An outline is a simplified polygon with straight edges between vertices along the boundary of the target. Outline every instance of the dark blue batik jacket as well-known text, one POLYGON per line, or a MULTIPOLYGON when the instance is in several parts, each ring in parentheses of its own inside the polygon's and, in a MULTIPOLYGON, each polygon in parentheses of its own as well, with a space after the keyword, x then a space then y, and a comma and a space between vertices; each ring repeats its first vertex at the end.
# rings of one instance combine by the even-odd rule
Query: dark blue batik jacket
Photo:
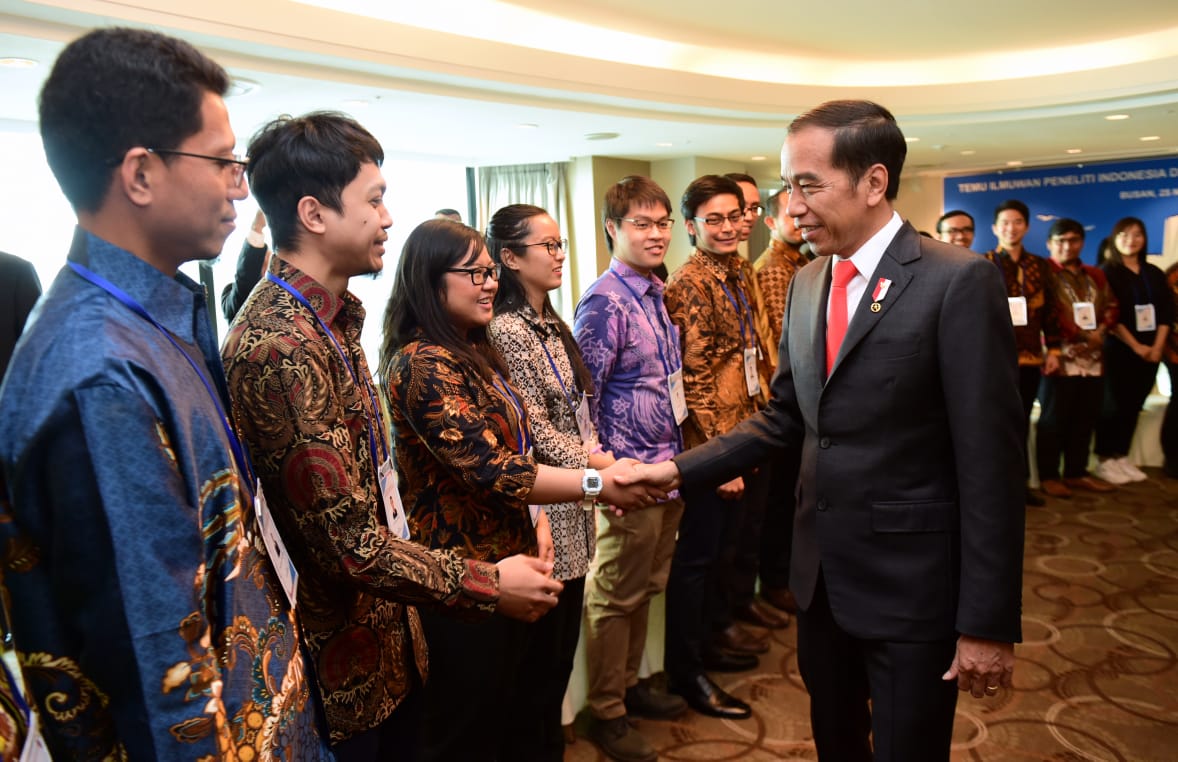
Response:
MULTIPOLYGON (((244 492, 217 404, 183 354, 154 325, 66 266, 33 312, 0 391, 0 474, 5 486, 0 526, 4 582, 18 659, 52 754, 56 759, 329 759, 292 614, 265 555, 251 501, 244 492)), ((172 279, 126 251, 78 229, 69 257, 136 299, 185 349, 212 387, 223 410, 227 405, 225 384, 200 287, 182 274, 172 279)))

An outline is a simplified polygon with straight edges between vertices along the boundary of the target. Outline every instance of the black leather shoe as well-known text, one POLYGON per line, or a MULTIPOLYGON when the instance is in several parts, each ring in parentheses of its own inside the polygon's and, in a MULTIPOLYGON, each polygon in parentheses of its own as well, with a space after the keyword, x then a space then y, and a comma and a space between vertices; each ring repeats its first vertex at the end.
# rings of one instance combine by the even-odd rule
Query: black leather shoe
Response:
POLYGON ((699 674, 682 684, 673 682, 669 688, 683 697, 691 708, 704 715, 729 719, 745 719, 751 717, 751 709, 748 704, 732 696, 723 690, 705 674, 699 674))
POLYGON ((710 671, 731 673, 748 671, 759 667, 759 658, 752 654, 737 652, 721 648, 709 648, 702 654, 702 662, 705 668, 710 671))
POLYGON ((715 634, 712 640, 713 647, 746 654, 760 654, 767 653, 770 649, 768 636, 759 636, 736 624, 732 624, 724 630, 715 634))
POLYGON ((733 611, 733 615, 738 620, 769 629, 783 629, 789 626, 790 620, 788 615, 773 608, 755 599, 747 605, 739 607, 733 611))
POLYGON ((1046 505, 1046 500, 1028 488, 1026 492, 1025 504, 1028 506, 1037 507, 1042 507, 1046 505))
POLYGON ((687 706, 682 698, 655 686, 649 677, 626 690, 624 700, 627 714, 652 719, 673 719, 679 717, 687 710, 687 706))

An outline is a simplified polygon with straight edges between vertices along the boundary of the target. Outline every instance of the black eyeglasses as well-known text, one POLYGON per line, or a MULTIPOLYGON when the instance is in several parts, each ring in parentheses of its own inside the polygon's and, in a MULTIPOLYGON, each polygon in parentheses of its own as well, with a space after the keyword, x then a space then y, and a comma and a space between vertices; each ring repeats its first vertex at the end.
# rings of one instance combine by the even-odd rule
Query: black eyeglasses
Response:
POLYGON ((219 164, 222 170, 229 169, 232 174, 233 185, 240 188, 248 163, 248 159, 242 156, 224 157, 213 156, 175 150, 147 148, 147 152, 163 156, 182 156, 207 160, 219 164))
POLYGON ((751 214, 754 218, 759 218, 762 216, 764 209, 762 205, 758 203, 749 204, 745 209, 745 214, 746 216, 751 214))
POLYGON ((674 219, 668 217, 656 221, 645 218, 615 218, 620 222, 628 222, 637 232, 645 232, 650 230, 652 226, 657 226, 660 231, 669 231, 673 227, 674 219))
POLYGON ((743 224, 744 216, 744 212, 736 211, 726 216, 718 215, 710 215, 706 217, 694 217, 695 220, 705 223, 708 227, 721 228, 726 220, 733 228, 743 224))
POLYGON ((567 239, 561 239, 556 241, 548 241, 533 243, 529 243, 521 244, 525 247, 543 246, 550 257, 555 257, 557 253, 567 249, 567 239))
POLYGON ((501 272, 501 265, 497 264, 490 267, 474 268, 448 268, 446 272, 467 274, 470 278, 472 285, 479 286, 484 285, 488 278, 499 281, 501 272))

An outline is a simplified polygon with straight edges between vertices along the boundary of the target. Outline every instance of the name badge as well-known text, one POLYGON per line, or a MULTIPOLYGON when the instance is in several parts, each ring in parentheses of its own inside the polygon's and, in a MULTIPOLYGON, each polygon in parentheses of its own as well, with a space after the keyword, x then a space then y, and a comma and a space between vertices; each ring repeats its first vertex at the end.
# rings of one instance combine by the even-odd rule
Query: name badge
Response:
POLYGON ((1140 304, 1134 305, 1136 322, 1136 330, 1139 332, 1148 332, 1157 330, 1156 316, 1154 306, 1151 302, 1150 304, 1140 304))
POLYGON ((668 375, 667 379, 670 399, 673 414, 676 424, 680 425, 685 421, 688 416, 688 411, 683 383, 683 372, 681 367, 668 375))
MULTIPOLYGON (((51 762, 51 757, 44 739, 40 731, 36 712, 29 712, 27 720, 27 731, 25 741, 19 757, 19 762, 51 762)), ((17 686, 13 685, 14 691, 17 686)))
POLYGON ((1086 331, 1095 330, 1097 326, 1094 303, 1090 302, 1077 302, 1073 304, 1073 316, 1076 326, 1081 329, 1086 331))
POLYGON ((757 364, 757 350, 753 348, 746 348, 744 351, 744 371, 748 396, 752 397, 757 395, 760 391, 759 376, 757 364))
POLYGON ((1010 314, 1013 326, 1024 326, 1028 325, 1028 319, 1027 302, 1025 297, 1021 296, 1017 297, 1009 297, 1008 302, 1010 314))
POLYGON ((538 521, 538 517, 541 510, 542 510, 542 506, 538 505, 530 505, 528 506, 533 527, 537 525, 538 521))
POLYGON ((259 480, 256 484, 255 499, 255 508, 260 531, 267 553, 292 610, 296 608, 298 579, 298 572, 290 558, 270 512, 259 480))
POLYGON ((582 443, 590 450, 595 445, 595 433, 592 424, 587 394, 582 393, 580 402, 575 411, 575 416, 578 433, 582 443))
POLYGON ((399 485, 395 469, 390 456, 381 464, 379 470, 379 484, 388 527, 393 534, 404 539, 409 539, 410 535, 405 513, 399 492, 399 485))

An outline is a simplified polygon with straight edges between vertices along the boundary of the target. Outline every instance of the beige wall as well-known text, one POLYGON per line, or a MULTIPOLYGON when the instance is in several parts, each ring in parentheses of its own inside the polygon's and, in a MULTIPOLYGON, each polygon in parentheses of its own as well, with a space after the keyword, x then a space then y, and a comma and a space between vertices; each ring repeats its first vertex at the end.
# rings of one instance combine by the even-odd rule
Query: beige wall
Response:
POLYGON ((935 234, 935 224, 943 210, 943 175, 902 175, 900 190, 895 204, 897 212, 919 230, 935 234))

